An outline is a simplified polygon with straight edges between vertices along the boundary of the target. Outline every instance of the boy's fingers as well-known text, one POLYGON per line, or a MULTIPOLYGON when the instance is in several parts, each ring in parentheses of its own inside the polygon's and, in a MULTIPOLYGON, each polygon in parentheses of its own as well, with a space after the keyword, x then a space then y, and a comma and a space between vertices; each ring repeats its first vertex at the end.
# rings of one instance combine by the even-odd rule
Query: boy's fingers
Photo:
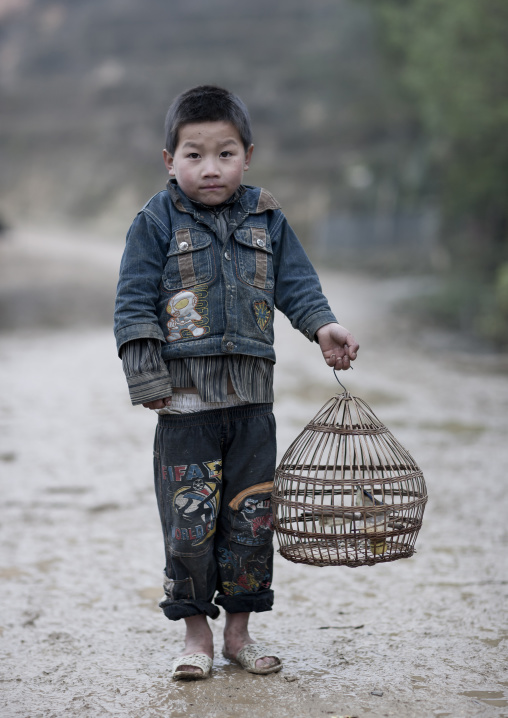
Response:
POLYGON ((359 344, 354 338, 351 334, 347 334, 346 343, 348 354, 351 359, 355 359, 357 355, 359 348, 359 344))
POLYGON ((336 364, 335 369, 340 370, 338 369, 346 370, 350 368, 350 362, 349 358, 346 354, 342 359, 338 360, 336 364))
POLYGON ((356 359, 358 347, 360 346, 356 344, 352 347, 346 345, 343 355, 333 353, 327 356, 323 355, 328 366, 332 367, 337 370, 346 370, 350 368, 352 361, 356 359))
POLYGON ((142 404, 144 408, 147 408, 153 410, 158 409, 162 409, 170 405, 171 401, 171 397, 167 397, 163 399, 156 400, 142 404))

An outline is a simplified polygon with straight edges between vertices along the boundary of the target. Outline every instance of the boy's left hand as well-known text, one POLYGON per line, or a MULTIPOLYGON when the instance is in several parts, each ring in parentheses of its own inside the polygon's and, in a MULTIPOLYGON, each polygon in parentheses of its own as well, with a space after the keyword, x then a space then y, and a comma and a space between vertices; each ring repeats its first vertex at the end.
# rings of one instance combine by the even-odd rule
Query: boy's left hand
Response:
POLYGON ((324 358, 327 364, 337 370, 346 370, 350 368, 350 362, 356 359, 359 345, 353 335, 344 327, 337 323, 330 323, 319 328, 316 333, 317 338, 324 358))
POLYGON ((170 406, 172 397, 164 397, 166 398, 156 400, 142 404, 144 408, 147 408, 152 410, 163 409, 170 406))

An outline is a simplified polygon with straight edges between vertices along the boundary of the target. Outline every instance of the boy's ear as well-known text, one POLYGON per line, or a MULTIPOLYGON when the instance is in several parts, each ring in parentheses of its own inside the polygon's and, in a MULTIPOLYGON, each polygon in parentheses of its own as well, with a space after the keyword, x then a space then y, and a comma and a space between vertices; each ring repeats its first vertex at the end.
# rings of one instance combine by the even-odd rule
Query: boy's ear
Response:
POLYGON ((169 174, 173 176, 174 176, 174 159, 172 155, 165 149, 163 151, 163 155, 164 163, 169 174))
POLYGON ((246 153, 244 166, 244 170, 247 171, 249 168, 250 163, 252 156, 254 146, 255 145, 251 144, 246 153))

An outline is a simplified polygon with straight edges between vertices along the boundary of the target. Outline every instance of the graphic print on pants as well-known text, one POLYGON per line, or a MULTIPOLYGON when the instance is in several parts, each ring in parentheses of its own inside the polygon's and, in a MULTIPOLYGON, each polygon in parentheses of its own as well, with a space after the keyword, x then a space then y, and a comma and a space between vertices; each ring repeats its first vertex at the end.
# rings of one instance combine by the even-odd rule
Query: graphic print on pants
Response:
POLYGON ((273 486, 273 482, 265 482, 251 487, 241 492, 229 502, 231 529, 229 548, 221 545, 218 549, 218 561, 224 594, 231 596, 250 593, 269 588, 271 584, 273 548, 272 546, 273 520, 270 496, 273 486))
POLYGON ((171 525, 171 544, 175 553, 187 553, 186 548, 200 546, 213 536, 216 530, 218 510, 220 503, 220 491, 222 476, 222 460, 212 460, 188 465, 174 466, 162 466, 162 478, 171 482, 170 496, 172 520, 171 525))

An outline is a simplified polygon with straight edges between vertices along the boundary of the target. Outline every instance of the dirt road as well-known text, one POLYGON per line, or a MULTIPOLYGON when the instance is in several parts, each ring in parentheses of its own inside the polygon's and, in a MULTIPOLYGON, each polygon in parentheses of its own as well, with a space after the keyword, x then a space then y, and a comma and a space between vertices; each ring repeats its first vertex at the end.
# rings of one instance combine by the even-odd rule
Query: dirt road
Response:
MULTIPOLYGON (((287 718, 394 716, 398 718, 508 716, 506 597, 507 593, 508 507, 505 476, 508 463, 508 378, 505 359, 454 351, 418 338, 418 333, 400 329, 395 305, 414 293, 414 282, 324 274, 323 285, 337 316, 358 335, 362 350, 354 369, 342 378, 351 392, 363 397, 416 459, 425 473, 430 498, 414 558, 366 568, 317 568, 291 564, 277 556, 274 611, 253 617, 254 636, 273 645, 286 662, 282 673, 266 677, 249 675, 220 657, 222 618, 213 623, 217 650, 213 679, 197 684, 171 683, 168 668, 180 650, 184 626, 168 622, 157 607, 163 566, 162 543, 151 479, 151 446, 155 416, 130 404, 110 329, 93 323, 108 316, 121 248, 90 241, 23 234, 0 246, 4 331, 0 336, 1 589, 1 674, 0 715, 4 718, 98 717, 287 718)), ((276 403, 280 453, 338 387, 317 350, 278 316, 276 403)))

